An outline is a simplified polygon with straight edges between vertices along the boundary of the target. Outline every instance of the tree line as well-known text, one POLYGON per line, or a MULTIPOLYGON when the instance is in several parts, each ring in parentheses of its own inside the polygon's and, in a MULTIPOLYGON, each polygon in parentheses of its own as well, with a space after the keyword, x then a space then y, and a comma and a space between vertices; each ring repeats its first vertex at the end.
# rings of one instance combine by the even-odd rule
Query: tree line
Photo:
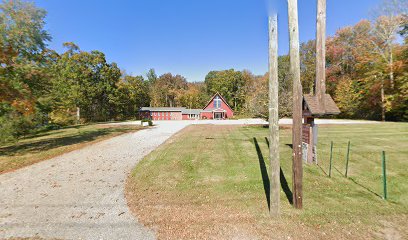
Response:
MULTIPOLYGON (((267 117, 268 95, 268 73, 258 76, 247 70, 239 71, 232 69, 208 72, 203 82, 188 82, 185 77, 168 73, 158 76, 153 68, 144 76, 133 76, 121 71, 117 64, 107 62, 105 54, 99 51, 83 51, 73 42, 64 43, 65 52, 60 53, 48 48, 47 43, 52 40, 50 34, 44 29, 46 12, 31 3, 17 0, 3 2, 0 6, 0 142, 12 140, 38 129, 89 122, 134 119, 140 106, 202 108, 214 93, 219 92, 238 115, 249 117, 267 117)), ((363 20, 353 26, 344 27, 327 39, 327 89, 343 112, 339 117, 382 120, 408 121, 408 33, 406 7, 397 4, 406 4, 406 0, 394 1, 390 4, 383 3, 377 17, 373 21, 363 20)), ((279 104, 281 117, 289 117, 291 113, 291 85, 289 73, 289 55, 279 56, 279 104)), ((304 93, 312 93, 315 74, 315 40, 301 44, 301 78, 304 93)))

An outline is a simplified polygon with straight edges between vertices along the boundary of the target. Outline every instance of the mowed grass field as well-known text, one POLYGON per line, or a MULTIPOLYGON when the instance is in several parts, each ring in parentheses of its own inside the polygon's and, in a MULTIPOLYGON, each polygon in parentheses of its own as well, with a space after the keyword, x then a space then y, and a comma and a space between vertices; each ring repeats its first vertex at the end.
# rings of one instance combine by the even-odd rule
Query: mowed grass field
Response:
POLYGON ((62 128, 57 130, 53 130, 41 132, 22 139, 15 143, 11 143, 4 145, 0 145, 0 174, 6 172, 18 169, 28 165, 48 159, 76 149, 82 148, 88 144, 94 143, 117 135, 138 130, 142 127, 133 125, 117 125, 95 124, 90 124, 88 125, 80 125, 62 128))
POLYGON ((140 222, 157 231, 160 239, 371 239, 408 239, 408 123, 380 123, 379 124, 329 125, 319 127, 318 165, 304 165, 304 210, 296 210, 290 205, 292 182, 291 131, 289 127, 281 126, 280 132, 281 176, 281 218, 273 219, 269 216, 267 198, 269 185, 268 178, 268 147, 267 143, 268 129, 261 126, 227 126, 201 125, 189 126, 150 154, 136 166, 127 182, 126 193, 129 206, 140 222), (386 150, 388 182, 388 201, 382 200, 381 150, 386 150), (348 140, 352 141, 349 168, 349 178, 344 178, 346 149, 348 140), (330 141, 334 142, 332 178, 328 177, 330 141))

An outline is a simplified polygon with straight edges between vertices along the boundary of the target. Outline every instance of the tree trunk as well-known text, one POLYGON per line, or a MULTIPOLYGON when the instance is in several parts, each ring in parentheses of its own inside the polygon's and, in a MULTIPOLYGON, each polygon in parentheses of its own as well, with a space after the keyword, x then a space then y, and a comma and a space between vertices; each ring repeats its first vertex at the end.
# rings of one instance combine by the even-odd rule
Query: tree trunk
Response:
POLYGON ((384 123, 385 121, 385 100, 384 85, 384 81, 385 80, 381 79, 381 119, 384 123))
POLYGON ((78 107, 75 109, 77 110, 76 113, 76 124, 80 124, 80 108, 78 107))
POLYGON ((393 62, 393 58, 392 47, 390 50, 390 71, 389 75, 390 81, 390 86, 393 91, 394 88, 394 77, 393 62))

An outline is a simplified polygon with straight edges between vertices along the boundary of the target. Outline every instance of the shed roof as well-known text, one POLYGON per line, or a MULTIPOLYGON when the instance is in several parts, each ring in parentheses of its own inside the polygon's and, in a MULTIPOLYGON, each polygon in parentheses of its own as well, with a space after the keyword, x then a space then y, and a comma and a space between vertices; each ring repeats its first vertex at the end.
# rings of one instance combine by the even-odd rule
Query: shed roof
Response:
POLYGON ((164 112, 162 111, 173 112, 181 112, 185 110, 187 108, 181 107, 143 107, 139 109, 141 110, 139 111, 160 111, 164 112))
POLYGON ((182 114, 195 114, 197 115, 201 113, 202 111, 202 109, 183 109, 182 112, 182 114))
POLYGON ((305 107, 309 110, 312 115, 336 115, 340 113, 341 112, 332 98, 329 94, 325 94, 325 109, 322 107, 317 98, 317 96, 308 94, 307 94, 303 96, 304 102, 304 107, 305 107))

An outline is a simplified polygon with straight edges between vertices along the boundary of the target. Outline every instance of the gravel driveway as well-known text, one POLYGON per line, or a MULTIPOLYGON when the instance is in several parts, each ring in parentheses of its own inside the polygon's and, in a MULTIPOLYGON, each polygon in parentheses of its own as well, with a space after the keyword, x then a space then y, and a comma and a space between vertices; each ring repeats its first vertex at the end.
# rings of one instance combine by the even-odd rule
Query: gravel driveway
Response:
POLYGON ((148 129, 115 137, 63 155, 30 166, 13 172, 0 175, 0 239, 12 237, 29 237, 38 236, 44 238, 73 239, 154 239, 154 233, 140 225, 131 214, 128 209, 124 195, 124 182, 127 175, 137 162, 175 133, 191 123, 179 121, 181 122, 170 122, 148 129))
MULTIPOLYGON (((127 175, 137 162, 175 133, 190 124, 263 124, 267 122, 257 119, 250 119, 246 120, 232 120, 218 121, 214 120, 200 121, 157 121, 155 127, 115 137, 57 157, 27 167, 13 172, 0 175, 0 238, 19 237, 34 237, 66 239, 154 239, 154 233, 140 225, 131 214, 127 207, 124 195, 124 182, 127 175)), ((361 123, 356 121, 349 122, 334 120, 326 120, 320 123, 329 124, 344 124, 361 123)), ((281 124, 288 124, 291 120, 282 120, 281 124)), ((123 124, 140 124, 140 122, 127 122, 123 124)))

